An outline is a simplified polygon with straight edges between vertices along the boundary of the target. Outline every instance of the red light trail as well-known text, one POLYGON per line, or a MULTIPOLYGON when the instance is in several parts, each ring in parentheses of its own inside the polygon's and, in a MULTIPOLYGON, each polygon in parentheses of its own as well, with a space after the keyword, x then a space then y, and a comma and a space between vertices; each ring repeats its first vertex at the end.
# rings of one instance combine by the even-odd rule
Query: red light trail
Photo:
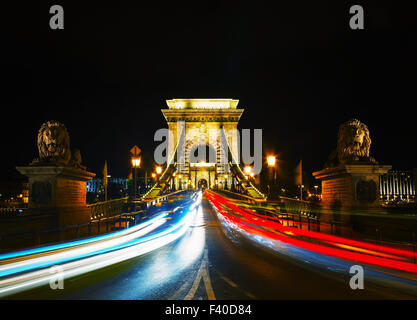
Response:
POLYGON ((283 226, 281 222, 286 220, 261 215, 250 210, 244 209, 225 197, 210 191, 205 191, 206 196, 228 223, 232 223, 249 233, 280 241, 305 249, 339 258, 405 271, 417 273, 417 265, 406 261, 412 258, 416 258, 416 253, 406 250, 399 249, 341 237, 313 231, 299 229, 295 227, 283 226), (321 243, 314 243, 304 240, 293 238, 297 236, 307 237, 311 240, 320 241, 321 243), (231 214, 227 212, 227 208, 232 211, 237 215, 231 214), (268 228, 273 230, 267 230, 263 228, 268 228))

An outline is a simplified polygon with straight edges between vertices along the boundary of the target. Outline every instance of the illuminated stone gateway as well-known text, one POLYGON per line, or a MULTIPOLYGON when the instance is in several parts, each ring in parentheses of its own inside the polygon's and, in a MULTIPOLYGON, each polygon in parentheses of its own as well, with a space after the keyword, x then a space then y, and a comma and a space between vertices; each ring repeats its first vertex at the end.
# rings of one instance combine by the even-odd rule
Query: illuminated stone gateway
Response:
POLYGON ((202 186, 209 188, 234 189, 237 185, 250 195, 259 198, 265 197, 246 178, 238 164, 238 145, 239 141, 237 127, 238 122, 244 110, 237 107, 239 100, 229 99, 173 99, 167 101, 168 109, 161 109, 168 124, 168 128, 171 134, 168 140, 168 164, 157 185, 152 188, 145 196, 145 198, 152 198, 164 190, 170 189, 174 190, 190 188, 196 189, 202 186))
POLYGON ((197 187, 199 183, 203 178, 207 183, 207 185, 210 189, 216 183, 222 188, 231 186, 231 182, 230 169, 228 163, 221 162, 221 157, 224 157, 220 144, 220 130, 222 126, 228 134, 228 142, 232 149, 233 154, 237 159, 237 124, 244 110, 242 109, 237 109, 238 100, 226 99, 174 99, 167 101, 169 109, 162 110, 168 125, 169 130, 174 133, 174 138, 169 144, 169 159, 173 156, 173 152, 178 141, 181 130, 178 126, 183 126, 185 129, 185 159, 178 159, 178 165, 176 177, 176 187, 182 187, 190 183, 193 187, 197 187))

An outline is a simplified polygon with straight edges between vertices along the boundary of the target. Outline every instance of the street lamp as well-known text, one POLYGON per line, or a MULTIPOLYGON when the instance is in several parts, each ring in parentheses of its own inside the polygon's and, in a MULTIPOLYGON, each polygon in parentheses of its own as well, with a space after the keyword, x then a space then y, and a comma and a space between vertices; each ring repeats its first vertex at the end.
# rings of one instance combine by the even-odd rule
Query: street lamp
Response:
POLYGON ((277 157, 274 155, 271 155, 267 156, 267 164, 270 169, 270 170, 274 170, 273 171, 273 176, 271 171, 270 171, 269 172, 270 186, 271 184, 270 192, 272 198, 276 196, 278 192, 277 188, 278 188, 276 181, 276 175, 277 171, 276 169, 277 161, 277 157))
MULTIPOLYGON (((141 158, 136 156, 133 156, 131 160, 133 171, 134 169, 134 202, 136 198, 137 196, 137 168, 139 168, 141 163, 141 158)), ((134 211, 136 211, 136 202, 135 202, 134 203, 134 211)))
POLYGON ((140 167, 141 159, 140 157, 132 157, 132 166, 133 168, 137 168, 140 167))
POLYGON ((132 157, 131 161, 132 165, 132 167, 134 170, 134 199, 136 199, 137 185, 137 168, 139 168, 141 163, 141 158, 139 157, 132 157))
POLYGON ((175 179, 176 173, 177 172, 173 172, 172 177, 172 182, 171 186, 172 190, 170 191, 176 191, 175 179))
POLYGON ((158 175, 162 173, 162 167, 158 166, 156 168, 156 172, 158 175))
POLYGON ((224 188, 226 191, 228 188, 227 182, 228 176, 226 173, 224 176, 225 181, 224 188))
POLYGON ((271 155, 267 157, 267 162, 269 167, 275 167, 276 161, 276 157, 272 155, 271 155))
POLYGON ((273 168, 274 168, 274 181, 276 178, 276 160, 277 162, 276 156, 272 155, 271 155, 267 157, 267 161, 268 167, 273 168))
POLYGON ((304 185, 300 185, 300 200, 303 200, 303 193, 304 185))

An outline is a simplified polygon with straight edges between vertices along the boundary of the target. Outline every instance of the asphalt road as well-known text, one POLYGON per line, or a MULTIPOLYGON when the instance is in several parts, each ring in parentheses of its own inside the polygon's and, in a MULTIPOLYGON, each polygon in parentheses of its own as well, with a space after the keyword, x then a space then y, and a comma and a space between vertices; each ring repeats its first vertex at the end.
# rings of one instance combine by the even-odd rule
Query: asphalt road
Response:
POLYGON ((350 276, 347 269, 345 275, 315 267, 261 246, 238 234, 231 234, 219 221, 205 196, 193 223, 185 235, 171 244, 139 257, 79 276, 64 280, 64 290, 53 290, 46 286, 7 297, 11 299, 145 299, 149 300, 252 299, 379 299, 414 298, 395 291, 383 289, 365 282, 365 290, 352 290, 349 286, 350 276))

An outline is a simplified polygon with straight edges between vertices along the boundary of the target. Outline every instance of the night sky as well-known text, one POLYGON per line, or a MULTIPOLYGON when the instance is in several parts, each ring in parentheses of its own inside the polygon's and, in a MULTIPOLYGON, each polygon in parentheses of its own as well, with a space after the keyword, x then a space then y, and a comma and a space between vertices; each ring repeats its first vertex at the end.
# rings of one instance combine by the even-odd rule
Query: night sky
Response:
POLYGON ((154 1, 147 6, 129 2, 43 1, 43 5, 19 3, 1 8, 1 71, 0 180, 18 178, 15 165, 26 165, 38 156, 36 141, 37 131, 43 122, 54 119, 67 125, 71 140, 71 147, 80 148, 84 163, 91 172, 100 173, 106 158, 110 175, 123 177, 129 173, 129 149, 137 143, 145 154, 151 155, 158 142, 153 141, 154 131, 167 125, 160 109, 167 107, 164 100, 175 98, 232 98, 240 100, 238 107, 245 108, 239 128, 263 128, 264 150, 277 152, 282 163, 293 165, 301 158, 308 173, 321 169, 329 154, 336 146, 338 126, 355 116, 369 126, 372 142, 371 155, 382 164, 392 164, 394 169, 411 169, 416 167, 417 123, 415 114, 417 81, 417 9, 398 2, 274 1, 275 6, 263 5, 256 0, 246 4, 239 2, 196 1, 182 4, 176 0, 168 4, 154 1), (350 30, 349 25, 349 7, 360 3, 365 9, 365 30, 350 30), (49 7, 53 4, 63 5, 65 13, 65 30, 49 29, 49 7))

